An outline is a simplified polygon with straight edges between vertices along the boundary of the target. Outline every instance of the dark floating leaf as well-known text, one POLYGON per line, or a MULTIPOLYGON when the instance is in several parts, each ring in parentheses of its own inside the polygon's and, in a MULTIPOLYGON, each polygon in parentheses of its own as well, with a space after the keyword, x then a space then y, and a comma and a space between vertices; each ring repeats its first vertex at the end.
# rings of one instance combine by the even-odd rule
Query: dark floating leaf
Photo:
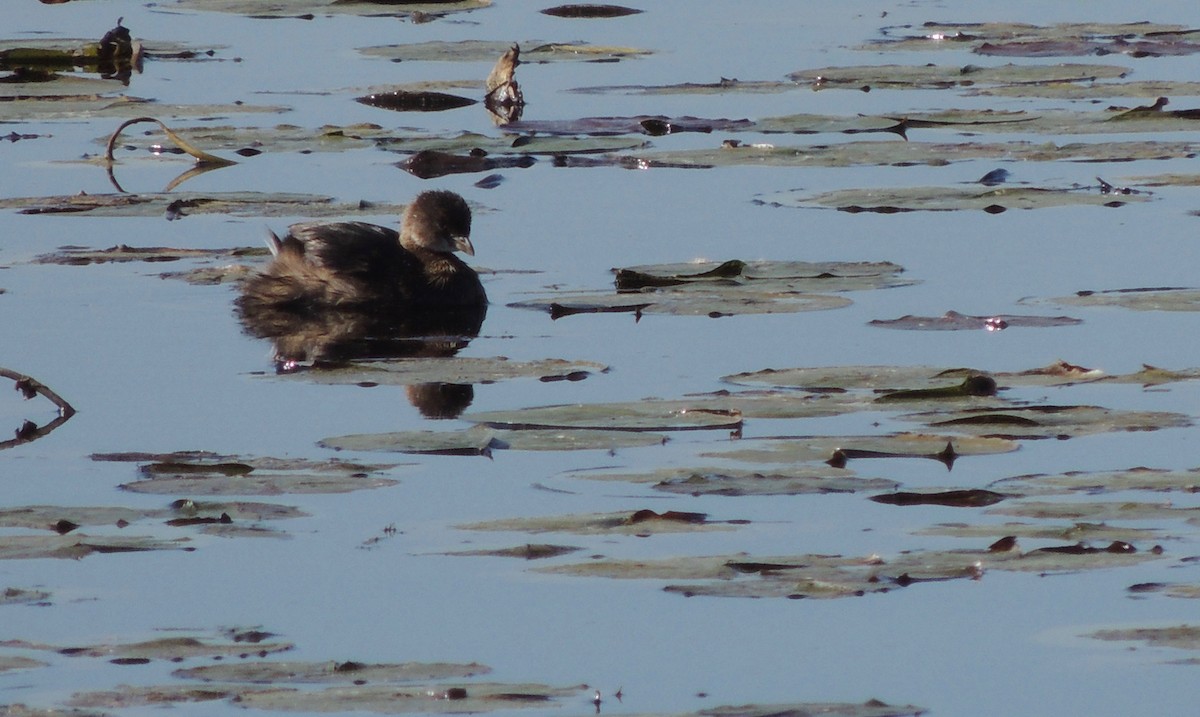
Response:
POLYGON ((1010 176, 1010 171, 1000 168, 989 172, 979 179, 977 183, 987 186, 994 186, 1005 183, 1010 176))
POLYGON ((403 112, 439 112, 468 106, 478 103, 475 100, 445 93, 430 92, 392 91, 371 94, 355 98, 358 103, 382 109, 403 112))
MULTIPOLYGON (((969 397, 970 396, 996 396, 998 388, 995 379, 985 374, 970 374, 959 384, 951 386, 891 391, 877 398, 876 402, 889 402, 969 397)), ((952 453, 952 448, 948 444, 948 448, 952 453)))
POLYGON ((878 503, 901 506, 926 505, 934 505, 950 507, 982 507, 994 504, 1003 500, 1009 496, 991 491, 980 489, 963 489, 934 492, 898 492, 873 496, 868 499, 878 503))
POLYGON ((939 317, 927 317, 908 315, 896 319, 886 320, 873 320, 867 323, 872 326, 897 329, 936 331, 973 330, 999 331, 1011 327, 1055 327, 1082 324, 1082 319, 1065 316, 1050 317, 1042 316, 1014 315, 970 316, 952 310, 939 317))
POLYGON ((629 117, 593 117, 569 120, 518 121, 507 126, 509 130, 560 135, 608 136, 632 134, 645 134, 656 136, 686 132, 709 133, 716 131, 734 131, 750 129, 755 124, 747 119, 708 119, 689 116, 671 117, 660 115, 641 115, 629 117))
POLYGON ((639 14, 642 10, 617 5, 603 4, 567 4, 544 9, 539 12, 544 14, 557 17, 578 19, 582 18, 587 19, 599 18, 604 19, 639 14))
POLYGON ((343 662, 254 661, 230 662, 176 670, 171 674, 175 677, 209 682, 267 684, 387 684, 474 677, 491 672, 488 666, 476 663, 427 663, 413 662, 394 664, 365 663, 347 660, 343 662))
POLYGON ((472 550, 448 553, 448 555, 463 556, 477 556, 510 557, 528 560, 535 560, 556 557, 583 549, 579 547, 548 544, 526 544, 510 548, 490 550, 472 550))

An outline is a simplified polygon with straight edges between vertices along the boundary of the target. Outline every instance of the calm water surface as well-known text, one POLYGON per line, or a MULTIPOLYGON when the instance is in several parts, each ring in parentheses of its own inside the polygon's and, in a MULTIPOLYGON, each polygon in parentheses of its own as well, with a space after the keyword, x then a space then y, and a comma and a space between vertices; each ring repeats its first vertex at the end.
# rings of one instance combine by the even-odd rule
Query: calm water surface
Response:
MULTIPOLYGON (((659 558, 675 555, 824 553, 893 555, 903 550, 980 546, 910 534, 937 521, 1001 521, 947 508, 894 508, 851 495, 744 498, 667 496, 646 486, 565 478, 570 469, 700 465, 699 452, 732 447, 724 433, 692 431, 660 447, 603 452, 496 452, 493 459, 372 454, 339 457, 398 463, 395 487, 339 495, 266 497, 312 515, 282 524, 290 539, 220 539, 188 532, 198 550, 0 562, 0 586, 51 590, 51 606, 0 606, 0 638, 66 645, 147 640, 167 629, 260 626, 297 645, 288 660, 481 661, 498 681, 593 685, 605 693, 608 713, 682 712, 729 704, 880 700, 924 706, 936 715, 1194 714, 1196 667, 1164 663, 1195 654, 1080 638, 1097 627, 1195 622, 1196 603, 1157 595, 1132 600, 1125 588, 1138 582, 1198 582, 1196 568, 1168 569, 1197 550, 1196 526, 1152 524, 1180 537, 1167 546, 1173 561, 1051 578, 1003 572, 842 601, 687 599, 660 591, 660 583, 546 576, 513 559, 445 557, 446 551, 543 541, 583 546, 582 555, 659 558), (714 519, 751 519, 736 531, 637 538, 471 533, 453 526, 493 518, 643 509, 705 511, 714 519), (400 532, 369 551, 361 545, 391 524, 400 532)), ((461 355, 592 360, 612 367, 579 383, 520 380, 477 386, 472 410, 686 395, 728 388, 721 375, 772 367, 881 363, 1021 370, 1063 359, 1120 374, 1150 364, 1180 369, 1196 365, 1197 314, 1019 305, 1018 300, 1090 289, 1195 285, 1196 188, 1163 188, 1146 204, 1023 211, 868 214, 761 206, 754 198, 775 190, 969 183, 998 165, 965 161, 941 167, 657 170, 531 168, 506 170, 500 187, 480 190, 475 174, 422 181, 392 166, 401 155, 366 149, 336 153, 269 152, 187 182, 184 190, 309 192, 345 200, 402 201, 431 186, 459 191, 477 207, 473 236, 492 305, 481 335, 461 355), (921 285, 852 295, 854 305, 837 311, 724 318, 600 315, 560 319, 506 305, 557 288, 600 289, 611 285, 610 267, 698 259, 895 261, 921 285), (868 320, 952 310, 970 314, 1067 313, 1085 319, 1081 326, 989 332, 906 332, 868 327, 868 320)), ((88 1, 50 7, 22 0, 6 6, 3 39, 100 36, 121 15, 136 37, 220 46, 214 62, 148 62, 129 93, 163 102, 272 104, 291 108, 283 114, 221 116, 209 122, 261 127, 369 122, 436 133, 498 133, 478 106, 444 113, 396 114, 352 102, 373 85, 484 78, 492 63, 392 62, 361 57, 356 48, 434 40, 583 41, 648 48, 655 54, 623 62, 526 65, 519 70, 530 120, 653 114, 759 118, 803 112, 836 115, 993 106, 1004 110, 1073 106, 1065 101, 968 97, 952 92, 844 92, 654 96, 567 93, 591 85, 782 79, 790 71, 831 65, 984 61, 966 52, 883 54, 857 49, 887 25, 941 21, 1195 21, 1193 12, 1102 3, 647 3, 643 14, 616 20, 561 20, 538 14, 539 3, 506 3, 422 25, 385 17, 266 20, 177 11, 171 2, 88 1)), ((0 504, 162 506, 170 497, 118 491, 136 476, 134 464, 92 462, 92 452, 205 450, 250 456, 333 457, 315 442, 331 435, 452 427, 423 420, 398 388, 315 385, 270 377, 270 346, 243 335, 230 307, 234 290, 159 279, 162 264, 32 265, 30 259, 61 246, 247 247, 293 219, 197 215, 182 220, 0 213, 0 365, 35 376, 69 399, 80 413, 48 437, 0 453, 0 504)), ((933 461, 879 461, 859 473, 921 486, 981 487, 998 478, 1035 472, 1195 467, 1195 427, 1025 443, 1018 453, 964 460, 950 473, 933 461)), ((0 143, 0 198, 113 191, 102 169, 76 160, 99 151, 119 119, 83 118, 0 126, 38 139, 0 143)), ((0 674, 0 704, 60 705, 79 690, 170 683, 172 665, 119 666, 29 652, 50 668, 0 674)), ((1138 386, 1019 390, 1029 400, 1197 414, 1197 387, 1185 382, 1149 392, 1138 386)), ((1021 182, 1058 186, 1196 169, 1194 159, 1152 162, 1007 164, 1021 182)), ((746 435, 885 433, 907 425, 870 413, 823 419, 747 422, 746 435)), ((184 159, 125 152, 119 171, 126 190, 157 191, 189 165, 184 159)), ((1134 59, 1119 56, 1053 59, 1134 66, 1137 77, 1191 80, 1196 57, 1134 59)), ((13 394, 0 400, 4 425, 50 421, 52 409, 13 394)), ((796 145, 851 141, 843 136, 738 135, 741 140, 796 145)), ((712 147, 718 134, 656 138, 658 148, 712 147)), ((586 694, 554 713, 589 714, 586 694)), ((1128 497, 1194 506, 1190 495, 1128 497)), ((229 706, 179 705, 183 713, 216 714, 229 706)), ((1197 142, 1195 131, 1164 138, 1197 142)))

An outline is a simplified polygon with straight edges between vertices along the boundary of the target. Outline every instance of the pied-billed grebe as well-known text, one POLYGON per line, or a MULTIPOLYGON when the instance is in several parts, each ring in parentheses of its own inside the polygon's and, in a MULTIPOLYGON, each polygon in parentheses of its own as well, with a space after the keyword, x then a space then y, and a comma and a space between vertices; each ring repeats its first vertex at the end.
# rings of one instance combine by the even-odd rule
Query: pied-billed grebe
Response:
POLYGON ((486 306, 487 298, 476 272, 454 254, 457 250, 473 256, 475 250, 470 240, 471 212, 465 200, 456 193, 442 190, 421 192, 404 210, 401 231, 362 222, 293 224, 282 240, 272 232, 270 245, 275 258, 265 270, 247 281, 237 302, 244 316, 267 311, 319 312, 325 310, 361 311, 387 314, 414 309, 460 309, 486 306))

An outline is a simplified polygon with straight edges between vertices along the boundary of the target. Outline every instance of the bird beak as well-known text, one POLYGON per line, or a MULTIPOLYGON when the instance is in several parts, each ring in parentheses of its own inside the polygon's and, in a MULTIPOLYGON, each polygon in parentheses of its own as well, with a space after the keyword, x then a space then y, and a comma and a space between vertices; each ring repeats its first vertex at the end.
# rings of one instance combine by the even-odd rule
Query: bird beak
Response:
POLYGON ((463 236, 459 237, 454 237, 453 240, 455 249, 462 252, 467 255, 474 256, 475 251, 469 237, 467 236, 463 236))

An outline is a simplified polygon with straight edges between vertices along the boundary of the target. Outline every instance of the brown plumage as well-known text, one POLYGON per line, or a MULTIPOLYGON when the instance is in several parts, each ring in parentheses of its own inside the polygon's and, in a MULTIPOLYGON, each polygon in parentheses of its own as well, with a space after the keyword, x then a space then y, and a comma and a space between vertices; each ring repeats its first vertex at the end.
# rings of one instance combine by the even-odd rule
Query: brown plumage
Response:
POLYGON ((471 212, 463 197, 448 191, 426 191, 417 196, 404 211, 401 231, 361 222, 293 224, 282 239, 272 233, 271 248, 276 257, 262 272, 245 282, 237 304, 244 317, 260 312, 316 312, 332 310, 393 314, 434 309, 483 308, 488 300, 476 272, 454 254, 457 250, 473 256, 475 250, 470 240, 471 212))

